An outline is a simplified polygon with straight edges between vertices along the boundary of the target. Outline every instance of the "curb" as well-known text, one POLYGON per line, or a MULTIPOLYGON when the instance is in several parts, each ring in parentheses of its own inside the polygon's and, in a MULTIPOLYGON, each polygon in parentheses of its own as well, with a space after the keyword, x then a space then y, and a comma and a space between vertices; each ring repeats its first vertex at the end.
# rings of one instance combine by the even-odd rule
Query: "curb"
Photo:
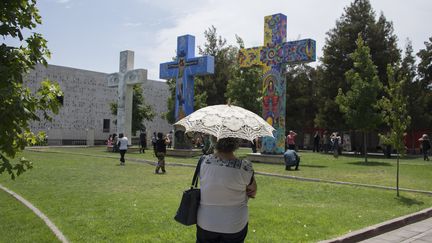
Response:
POLYGON ((350 242, 357 242, 371 238, 388 232, 419 221, 432 217, 432 208, 428 208, 415 213, 403 216, 390 220, 374 225, 355 231, 339 237, 328 240, 321 241, 318 243, 350 242))
POLYGON ((4 191, 12 196, 31 210, 40 218, 42 219, 49 228, 61 242, 65 243, 69 242, 65 236, 63 234, 57 227, 48 217, 32 204, 28 201, 19 195, 5 187, 0 184, 0 189, 4 191))

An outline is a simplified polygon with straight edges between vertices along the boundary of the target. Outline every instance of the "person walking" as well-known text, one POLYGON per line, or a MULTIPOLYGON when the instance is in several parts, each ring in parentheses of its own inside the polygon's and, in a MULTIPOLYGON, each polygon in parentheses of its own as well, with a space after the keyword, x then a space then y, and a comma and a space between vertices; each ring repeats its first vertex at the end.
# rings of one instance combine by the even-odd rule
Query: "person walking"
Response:
POLYGON ((157 153, 156 146, 157 136, 156 132, 153 132, 153 135, 151 139, 152 141, 152 143, 154 154, 157 158, 157 153))
POLYGON ((145 150, 147 146, 146 135, 146 133, 144 129, 142 129, 140 133, 139 139, 140 141, 140 153, 145 153, 145 150))
POLYGON ((120 152, 120 165, 123 166, 125 165, 125 159, 124 157, 127 151, 128 147, 128 138, 122 133, 120 133, 119 136, 118 142, 117 146, 120 152))
POLYGON ((424 158, 424 161, 429 161, 428 152, 431 147, 431 144, 429 138, 427 134, 423 134, 421 138, 417 140, 421 142, 421 147, 424 158))
POLYGON ((341 152, 341 148, 340 146, 341 142, 341 138, 338 133, 339 132, 334 132, 331 137, 332 145, 333 154, 335 158, 339 158, 338 157, 341 152))
POLYGON ((199 174, 200 178, 200 184, 201 198, 198 210, 196 230, 196 243, 219 242, 244 242, 247 235, 249 218, 248 211, 248 199, 256 197, 257 188, 257 184, 254 177, 254 171, 251 162, 238 158, 234 155, 234 151, 239 147, 239 138, 220 138, 215 145, 215 154, 203 155, 199 174))
POLYGON ((170 141, 168 137, 164 137, 162 133, 159 132, 157 135, 156 146, 156 155, 158 159, 158 163, 155 170, 155 173, 158 174, 160 169, 161 169, 163 174, 166 173, 165 166, 166 146, 170 141))

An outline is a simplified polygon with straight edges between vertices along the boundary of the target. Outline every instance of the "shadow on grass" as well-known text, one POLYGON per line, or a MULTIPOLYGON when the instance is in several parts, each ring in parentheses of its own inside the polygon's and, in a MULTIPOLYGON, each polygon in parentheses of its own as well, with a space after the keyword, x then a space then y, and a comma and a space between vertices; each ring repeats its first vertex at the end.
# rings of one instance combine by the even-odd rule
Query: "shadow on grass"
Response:
POLYGON ((397 201, 401 204, 408 205, 406 206, 419 205, 423 205, 424 203, 424 202, 402 196, 398 197, 396 197, 397 201))
POLYGON ((357 162, 349 162, 348 164, 364 166, 392 166, 392 164, 390 163, 385 162, 369 161, 366 163, 363 161, 359 161, 357 162))
POLYGON ((328 166, 317 165, 313 165, 301 164, 300 162, 300 166, 303 167, 319 168, 327 168, 328 166))

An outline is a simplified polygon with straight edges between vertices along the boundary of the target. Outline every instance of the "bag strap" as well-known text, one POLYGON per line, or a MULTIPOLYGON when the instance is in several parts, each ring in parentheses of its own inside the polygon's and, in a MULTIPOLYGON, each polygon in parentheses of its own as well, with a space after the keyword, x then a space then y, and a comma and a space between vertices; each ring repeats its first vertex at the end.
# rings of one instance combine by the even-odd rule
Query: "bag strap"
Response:
POLYGON ((196 167, 193 177, 191 185, 191 189, 195 187, 196 188, 197 188, 198 182, 198 176, 199 174, 202 161, 204 158, 204 156, 201 156, 196 167))

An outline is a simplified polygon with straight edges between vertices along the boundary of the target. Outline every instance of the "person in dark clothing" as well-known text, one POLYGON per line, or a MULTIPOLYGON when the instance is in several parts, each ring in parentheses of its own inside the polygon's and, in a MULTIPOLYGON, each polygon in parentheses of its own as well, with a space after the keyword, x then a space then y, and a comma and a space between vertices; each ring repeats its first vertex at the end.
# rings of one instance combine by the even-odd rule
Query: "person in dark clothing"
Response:
POLYGON ((156 145, 157 137, 156 132, 154 132, 152 138, 151 137, 152 143, 152 144, 155 156, 157 157, 156 145))
POLYGON ((139 138, 140 140, 140 153, 145 153, 145 150, 147 146, 146 137, 146 132, 143 130, 141 130, 139 138))
POLYGON ((334 132, 331 136, 332 146, 333 154, 335 158, 339 158, 338 157, 341 153, 341 141, 342 141, 340 136, 339 136, 338 132, 334 132))
POLYGON ((291 168, 291 166, 295 166, 295 170, 298 170, 299 165, 300 161, 300 158, 295 150, 287 149, 285 153, 284 154, 284 158, 286 167, 285 168, 286 170, 290 170, 291 168))
POLYGON ((421 138, 419 140, 421 143, 421 148, 424 156, 424 160, 427 161, 429 161, 428 152, 431 147, 431 144, 427 134, 423 134, 421 138))
POLYGON ((124 166, 125 164, 125 159, 124 157, 127 151, 128 147, 128 138, 122 133, 120 133, 119 136, 118 143, 117 141, 117 146, 119 150, 120 154, 120 165, 124 166))
POLYGON ((257 153, 257 141, 256 140, 258 139, 254 139, 251 143, 251 148, 253 153, 257 153))
POLYGON ((313 142, 314 140, 313 148, 313 152, 319 152, 320 150, 320 141, 321 137, 318 131, 316 131, 313 138, 314 139, 313 142))
POLYGON ((162 174, 166 173, 165 166, 165 165, 166 145, 169 144, 170 141, 168 137, 163 137, 163 134, 159 132, 157 135, 156 146, 155 144, 156 150, 156 155, 158 159, 158 163, 155 170, 155 173, 158 174, 160 169, 162 169, 162 174))

